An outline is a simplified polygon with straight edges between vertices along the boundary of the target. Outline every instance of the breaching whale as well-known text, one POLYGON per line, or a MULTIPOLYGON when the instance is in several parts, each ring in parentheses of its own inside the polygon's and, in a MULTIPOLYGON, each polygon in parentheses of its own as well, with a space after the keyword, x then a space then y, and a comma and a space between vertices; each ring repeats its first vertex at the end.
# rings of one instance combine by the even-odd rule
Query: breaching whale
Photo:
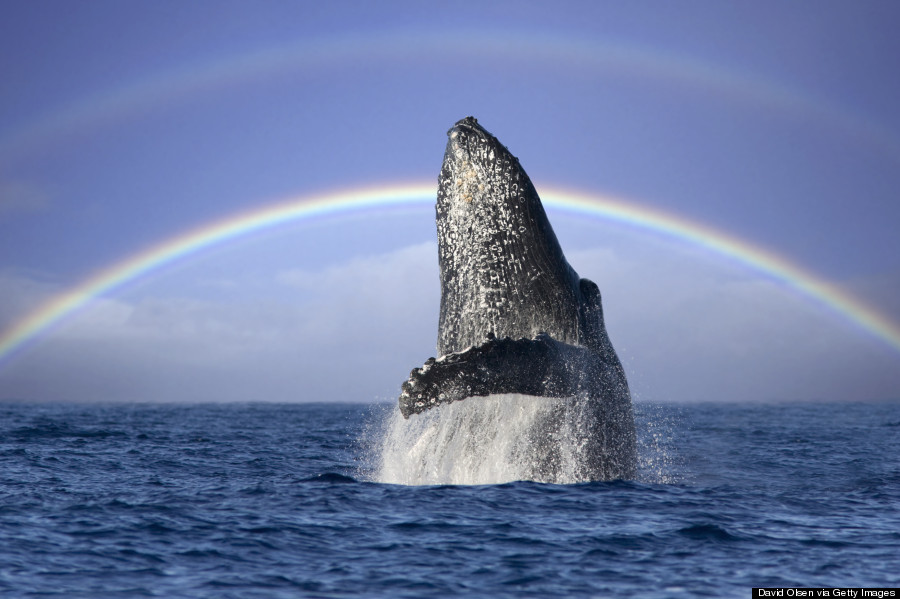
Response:
POLYGON ((581 450, 578 467, 580 480, 603 480, 634 477, 636 465, 635 427, 626 375, 606 332, 598 285, 580 277, 567 262, 535 189, 516 157, 471 116, 451 127, 439 179, 436 213, 441 294, 437 348, 438 358, 430 358, 402 384, 398 407, 405 418, 445 403, 488 395, 515 394, 565 399, 540 428, 532 433, 542 463, 536 465, 539 479, 552 480, 555 463, 553 444, 563 426, 581 450))

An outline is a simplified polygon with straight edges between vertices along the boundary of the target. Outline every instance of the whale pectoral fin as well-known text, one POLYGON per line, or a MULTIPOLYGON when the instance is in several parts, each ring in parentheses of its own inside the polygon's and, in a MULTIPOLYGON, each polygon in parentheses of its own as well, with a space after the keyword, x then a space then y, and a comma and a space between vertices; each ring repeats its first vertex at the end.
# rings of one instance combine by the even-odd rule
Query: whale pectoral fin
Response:
POLYGON ((399 403, 400 411, 405 418, 440 404, 464 399, 468 397, 510 393, 550 397, 568 397, 576 394, 579 388, 585 361, 590 359, 590 350, 556 341, 548 335, 542 333, 531 339, 491 338, 481 345, 469 348, 462 352, 449 354, 438 359, 430 359, 423 367, 414 369, 407 381, 403 383, 399 403))

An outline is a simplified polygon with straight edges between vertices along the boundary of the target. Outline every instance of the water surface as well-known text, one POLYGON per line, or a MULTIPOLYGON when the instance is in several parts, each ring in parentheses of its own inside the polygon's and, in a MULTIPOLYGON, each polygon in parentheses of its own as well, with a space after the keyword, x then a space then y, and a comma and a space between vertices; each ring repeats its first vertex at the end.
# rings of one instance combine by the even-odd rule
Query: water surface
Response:
POLYGON ((658 406, 636 404, 642 463, 639 480, 560 485, 518 481, 501 484, 409 486, 377 482, 389 407, 339 404, 145 405, 48 405, 0 404, 0 595, 7 597, 505 597, 689 597, 708 596, 749 597, 751 586, 898 586, 900 560, 900 404, 721 404, 658 406))

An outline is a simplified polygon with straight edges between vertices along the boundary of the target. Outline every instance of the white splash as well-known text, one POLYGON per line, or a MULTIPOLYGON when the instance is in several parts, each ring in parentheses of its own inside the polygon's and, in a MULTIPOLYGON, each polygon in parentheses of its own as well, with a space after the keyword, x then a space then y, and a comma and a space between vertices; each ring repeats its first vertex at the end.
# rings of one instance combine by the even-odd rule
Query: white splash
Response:
POLYGON ((374 466, 373 479, 378 482, 411 485, 461 484, 465 485, 496 484, 519 480, 529 480, 558 483, 571 483, 584 481, 580 466, 583 462, 579 417, 568 400, 510 394, 473 398, 439 406, 405 420, 396 409, 387 416, 374 466))

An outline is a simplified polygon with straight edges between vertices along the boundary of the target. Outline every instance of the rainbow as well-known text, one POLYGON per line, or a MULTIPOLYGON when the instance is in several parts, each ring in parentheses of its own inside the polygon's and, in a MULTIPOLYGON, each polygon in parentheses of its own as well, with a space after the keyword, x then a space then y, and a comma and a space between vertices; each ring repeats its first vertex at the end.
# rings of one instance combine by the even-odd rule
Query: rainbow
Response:
MULTIPOLYGON (((96 299, 113 293, 125 284, 206 249, 286 223, 319 217, 334 216, 362 210, 407 205, 423 205, 435 201, 436 189, 434 184, 412 183, 351 189, 318 195, 295 197, 225 218, 173 237, 103 269, 76 286, 44 303, 0 335, 0 366, 8 362, 15 353, 96 299)), ((541 192, 543 202, 548 208, 594 217, 667 236, 734 260, 750 268, 761 272, 849 320, 900 352, 900 326, 836 287, 807 272, 787 259, 714 229, 668 213, 604 195, 544 186, 541 192)))
POLYGON ((900 146, 880 123, 864 118, 820 98, 811 97, 802 90, 746 74, 685 55, 681 56, 649 46, 582 38, 531 31, 464 29, 448 31, 411 32, 400 30, 367 35, 338 36, 297 41, 261 47, 217 59, 187 63, 150 74, 96 92, 44 114, 0 138, 0 163, 13 160, 59 140, 62 134, 88 130, 126 119, 195 94, 212 92, 283 73, 343 66, 364 60, 395 63, 433 58, 484 61, 486 57, 529 64, 532 68, 543 65, 576 65, 596 71, 636 76, 722 94, 732 100, 781 111, 806 119, 812 118, 828 124, 849 137, 871 145, 895 161, 900 160, 900 146))

